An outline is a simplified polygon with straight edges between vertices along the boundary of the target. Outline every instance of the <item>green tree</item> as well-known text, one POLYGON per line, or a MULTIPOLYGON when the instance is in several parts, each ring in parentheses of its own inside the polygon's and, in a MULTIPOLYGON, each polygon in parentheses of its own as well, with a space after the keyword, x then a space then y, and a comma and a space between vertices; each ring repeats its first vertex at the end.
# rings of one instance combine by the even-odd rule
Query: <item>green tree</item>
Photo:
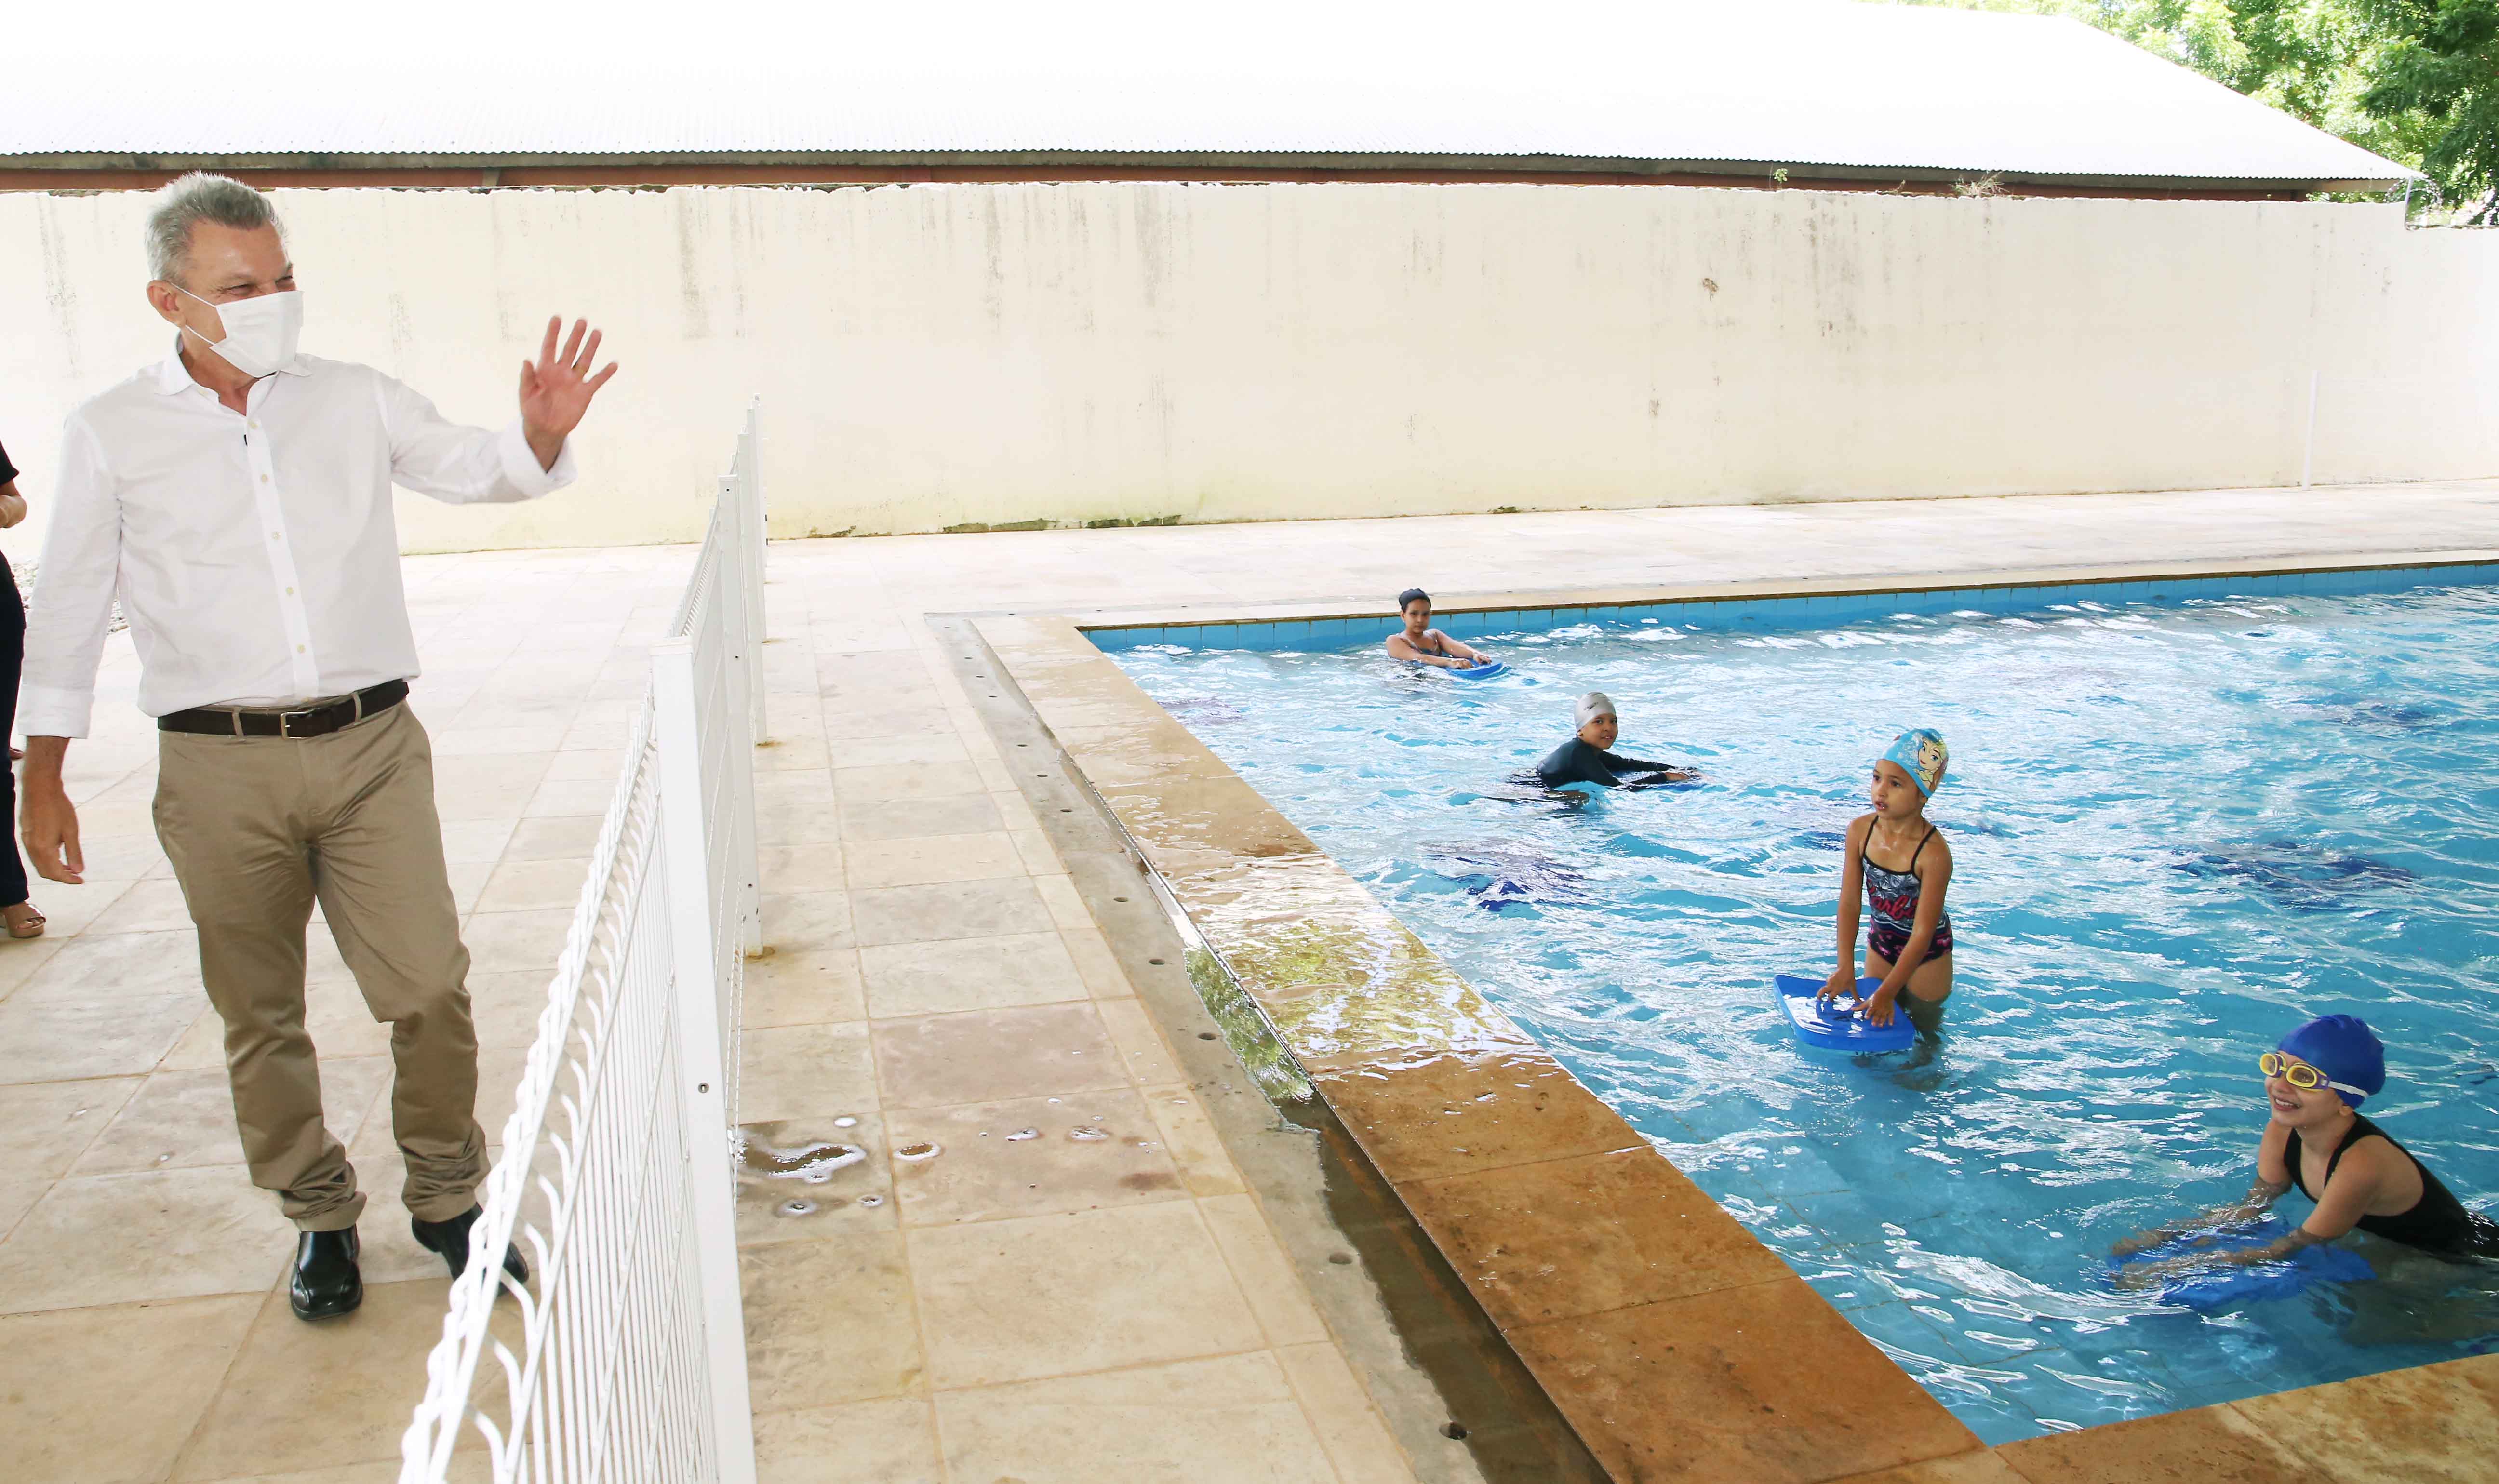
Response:
POLYGON ((2065 16, 2097 27, 2382 155, 2424 172, 2462 217, 2485 224, 2499 219, 2499 0, 1888 0, 1899 3, 2065 16))

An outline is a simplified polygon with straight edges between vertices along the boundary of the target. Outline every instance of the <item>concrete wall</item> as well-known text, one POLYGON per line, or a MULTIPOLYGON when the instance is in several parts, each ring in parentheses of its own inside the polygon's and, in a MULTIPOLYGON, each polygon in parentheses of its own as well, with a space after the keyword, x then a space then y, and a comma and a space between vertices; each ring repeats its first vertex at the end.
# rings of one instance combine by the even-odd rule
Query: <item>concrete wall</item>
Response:
MULTIPOLYGON (((586 429, 584 484, 541 504, 478 511, 405 502, 410 550, 691 539, 746 397, 763 394, 775 534, 894 532, 1035 521, 1224 520, 1725 501, 2260 485, 2299 479, 2311 371, 2322 371, 2315 473, 2319 482, 2499 474, 2499 234, 2403 232, 2393 208, 2326 205, 1931 198, 1647 187, 1096 184, 623 192, 282 192, 308 306, 308 349, 377 363, 471 420, 507 418, 518 363, 550 311, 594 315, 626 366, 586 429)), ((0 196, 0 426, 40 502, 61 415, 80 398, 161 353, 169 336, 141 299, 140 197, 4 195, 0 196)), ((30 554, 41 520, 0 543, 30 554)))

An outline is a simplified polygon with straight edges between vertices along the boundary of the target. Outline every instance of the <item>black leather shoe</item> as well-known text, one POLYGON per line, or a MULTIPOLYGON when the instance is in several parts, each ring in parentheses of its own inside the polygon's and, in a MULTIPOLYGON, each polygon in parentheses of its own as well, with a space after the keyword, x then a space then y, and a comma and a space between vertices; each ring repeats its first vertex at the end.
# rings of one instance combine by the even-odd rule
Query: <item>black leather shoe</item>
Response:
POLYGON ((342 1315, 358 1308, 363 1295, 359 1265, 360 1243, 354 1227, 334 1231, 301 1233, 289 1292, 292 1309, 300 1319, 312 1320, 342 1315))
MULTIPOLYGON (((455 1278, 464 1271, 470 1260, 472 1229, 482 1213, 481 1208, 472 1206, 466 1211, 441 1221, 411 1220, 412 1234, 419 1244, 442 1256, 455 1278)), ((528 1264, 516 1246, 507 1245, 503 1256, 503 1269, 516 1282, 526 1283, 530 1274, 528 1264)))

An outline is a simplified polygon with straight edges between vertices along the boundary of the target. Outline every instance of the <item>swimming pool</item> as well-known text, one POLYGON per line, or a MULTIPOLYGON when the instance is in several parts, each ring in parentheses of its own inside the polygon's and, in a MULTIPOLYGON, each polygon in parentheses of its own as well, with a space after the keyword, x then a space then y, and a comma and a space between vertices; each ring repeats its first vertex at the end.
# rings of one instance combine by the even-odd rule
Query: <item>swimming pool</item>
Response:
POLYGON ((1871 603, 1912 610, 1837 622, 1805 604, 1606 610, 1603 623, 1546 614, 1469 625, 1516 673, 1473 686, 1406 670, 1376 649, 1191 649, 1182 629, 1105 644, 1138 682, 1990 1442, 2451 1358, 2499 1337, 2499 1277, 2364 1243, 2385 1278, 2200 1316, 2102 1286, 2102 1255, 2117 1238, 2245 1190, 2264 1114, 2255 1056, 2310 1014, 2355 1011, 2389 1043, 2390 1085, 2369 1108, 2477 1208, 2498 1198, 2499 783, 2499 589, 2474 583, 2339 597, 2169 584, 1871 603), (1954 842, 1958 984, 1939 1053, 1857 1062, 1797 1048, 1769 988, 1774 971, 1828 972, 1839 845, 1873 755, 1904 725, 1935 726, 1954 745, 1952 776, 1930 813, 1954 842), (1697 761, 1705 783, 1567 809, 1502 783, 1569 733, 1574 696, 1606 690, 1624 713, 1623 752, 1697 761))

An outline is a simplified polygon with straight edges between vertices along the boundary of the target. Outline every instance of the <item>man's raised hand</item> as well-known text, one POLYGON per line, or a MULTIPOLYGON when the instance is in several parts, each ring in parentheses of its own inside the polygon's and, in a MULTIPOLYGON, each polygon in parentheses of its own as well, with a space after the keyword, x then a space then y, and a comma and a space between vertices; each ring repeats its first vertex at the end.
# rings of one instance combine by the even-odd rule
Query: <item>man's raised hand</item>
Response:
POLYGON ((618 371, 614 361, 591 375, 602 334, 577 319, 559 355, 558 341, 562 327, 561 315, 548 322, 538 360, 523 363, 519 386, 519 401, 524 432, 542 468, 551 469, 569 433, 580 423, 597 392, 618 371))

